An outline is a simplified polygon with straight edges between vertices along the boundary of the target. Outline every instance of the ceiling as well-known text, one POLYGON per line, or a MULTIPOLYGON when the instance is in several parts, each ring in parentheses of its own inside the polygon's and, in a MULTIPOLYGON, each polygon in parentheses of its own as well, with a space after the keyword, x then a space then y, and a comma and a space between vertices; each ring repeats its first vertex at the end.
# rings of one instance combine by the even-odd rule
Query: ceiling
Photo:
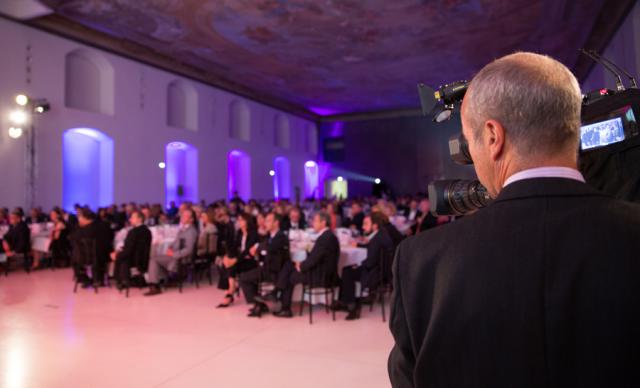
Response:
POLYGON ((309 117, 414 109, 419 106, 415 83, 421 81, 433 86, 459 79, 467 79, 492 59, 517 50, 535 51, 552 55, 585 77, 591 65, 577 55, 580 47, 602 49, 635 1, 577 0, 239 0, 40 0, 54 13, 32 19, 28 23, 215 85, 279 108, 309 117))

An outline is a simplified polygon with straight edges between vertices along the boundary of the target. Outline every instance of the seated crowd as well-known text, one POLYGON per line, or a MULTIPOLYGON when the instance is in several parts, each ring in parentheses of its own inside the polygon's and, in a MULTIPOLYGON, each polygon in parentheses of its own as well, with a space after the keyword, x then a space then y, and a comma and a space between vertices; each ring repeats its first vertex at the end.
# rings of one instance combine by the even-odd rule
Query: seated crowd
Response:
POLYGON ((209 275, 212 268, 218 271, 218 288, 226 291, 217 308, 231 307, 240 289, 247 303, 251 305, 249 316, 258 317, 271 310, 278 317, 293 317, 291 308, 294 287, 299 284, 314 287, 339 288, 338 298, 330 306, 337 311, 346 311, 348 320, 359 319, 361 303, 372 303, 372 297, 379 284, 390 279, 391 263, 395 249, 403 238, 447 222, 448 218, 435 218, 429 211, 429 199, 405 197, 392 201, 374 198, 367 198, 349 201, 305 201, 298 207, 285 200, 261 202, 253 200, 246 203, 235 196, 231 201, 220 201, 210 204, 172 203, 166 210, 160 205, 130 203, 94 210, 76 204, 74 213, 56 207, 47 215, 38 208, 32 209, 27 218, 21 208, 11 210, 0 208, 0 263, 7 273, 12 264, 22 263, 27 271, 41 268, 46 261, 50 267, 71 266, 77 283, 97 289, 110 279, 114 279, 119 289, 130 286, 149 287, 144 296, 159 295, 181 275, 179 267, 198 260, 209 275), (366 249, 366 257, 360 264, 338 268, 341 249, 335 230, 345 227, 353 237, 351 246, 366 249), (306 254, 306 259, 298 261, 291 259, 289 231, 308 231, 315 236, 315 242, 306 254), (154 251, 151 227, 174 224, 175 234, 163 250, 154 251), (48 252, 34 251, 31 246, 31 224, 46 224, 49 241, 48 252), (402 232, 391 222, 399 216, 403 219, 402 232), (127 235, 118 245, 115 235, 121 231, 127 235), (361 293, 356 292, 359 282, 361 293))

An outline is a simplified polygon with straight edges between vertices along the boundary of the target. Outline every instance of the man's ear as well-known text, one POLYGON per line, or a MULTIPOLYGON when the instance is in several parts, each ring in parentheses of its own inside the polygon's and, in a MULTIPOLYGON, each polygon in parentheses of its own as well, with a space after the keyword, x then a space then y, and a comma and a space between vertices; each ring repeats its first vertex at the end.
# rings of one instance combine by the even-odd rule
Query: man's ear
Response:
POLYGON ((492 160, 494 161, 498 160, 501 156, 503 152, 505 143, 505 130, 501 123, 495 120, 487 120, 484 126, 485 136, 484 141, 486 146, 489 151, 489 154, 492 160))

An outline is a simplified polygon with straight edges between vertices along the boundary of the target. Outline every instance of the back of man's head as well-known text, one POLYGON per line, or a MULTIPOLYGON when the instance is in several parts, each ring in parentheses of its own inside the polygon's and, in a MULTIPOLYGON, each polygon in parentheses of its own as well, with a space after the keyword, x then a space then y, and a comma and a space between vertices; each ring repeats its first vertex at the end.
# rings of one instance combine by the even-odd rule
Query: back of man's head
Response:
POLYGON ((547 56, 532 53, 520 52, 497 59, 486 66, 474 77, 466 94, 463 114, 467 123, 472 129, 476 138, 480 136, 480 132, 486 120, 496 120, 504 126, 508 142, 512 145, 519 156, 524 158, 551 155, 568 152, 578 152, 581 102, 582 98, 579 85, 573 74, 561 63, 547 56))

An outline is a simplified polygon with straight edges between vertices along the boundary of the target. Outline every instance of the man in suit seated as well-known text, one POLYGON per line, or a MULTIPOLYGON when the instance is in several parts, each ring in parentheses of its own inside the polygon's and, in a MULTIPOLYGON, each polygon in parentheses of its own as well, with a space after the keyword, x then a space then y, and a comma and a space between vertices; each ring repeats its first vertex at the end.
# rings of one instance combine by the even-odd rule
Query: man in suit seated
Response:
POLYGON ((306 223, 304 215, 298 207, 292 207, 289 212, 287 218, 283 219, 283 222, 280 228, 284 231, 295 230, 306 230, 306 223))
POLYGON ((259 281, 276 281, 279 273, 282 269, 285 263, 289 258, 289 241, 287 237, 280 228, 282 217, 272 212, 268 214, 265 219, 265 224, 268 234, 266 242, 259 247, 259 254, 260 266, 241 274, 240 281, 243 293, 248 303, 253 303, 254 305, 250 312, 249 317, 260 317, 262 313, 268 312, 268 307, 264 302, 257 294, 259 281))
POLYGON ((11 259, 22 259, 26 271, 30 265, 28 261, 28 255, 31 250, 30 229, 24 221, 19 211, 14 211, 9 214, 9 223, 10 227, 2 240, 2 246, 7 257, 7 261, 4 265, 8 266, 11 259))
POLYGON ((393 242, 384 228, 385 219, 385 215, 379 212, 374 212, 364 218, 363 223, 363 230, 368 236, 366 244, 356 244, 361 247, 366 247, 367 251, 367 256, 360 266, 343 267, 339 299, 333 308, 338 310, 345 309, 348 311, 347 320, 354 320, 359 318, 360 312, 360 304, 356 299, 355 290, 357 281, 361 282, 361 288, 371 290, 379 284, 382 273, 388 273, 390 272, 390 262, 386 262, 389 268, 382 268, 381 255, 385 255, 385 258, 390 261, 393 253, 393 242))
POLYGON ((473 78, 461 107, 462 130, 479 179, 495 200, 488 206, 467 217, 409 238, 399 246, 393 266, 394 292, 390 326, 396 342, 389 359, 389 373, 393 387, 628 387, 640 385, 640 253, 640 206, 616 200, 587 185, 577 166, 582 95, 577 80, 563 64, 549 57, 531 53, 517 53, 492 61, 473 78))
POLYGON ((78 218, 78 227, 74 229, 69 238, 72 244, 72 263, 75 278, 78 282, 83 283, 84 288, 92 286, 99 287, 103 286, 106 266, 109 261, 109 257, 113 249, 113 233, 110 228, 109 224, 97 219, 97 215, 87 208, 81 208, 77 210, 78 218), (87 274, 86 269, 87 265, 91 267, 92 279, 87 274))
POLYGON ((327 282, 333 282, 337 281, 337 267, 340 254, 340 248, 338 239, 329 228, 331 219, 328 213, 320 212, 313 217, 312 225, 318 236, 314 246, 306 259, 302 262, 296 262, 290 261, 286 263, 279 275, 277 288, 281 291, 281 308, 273 314, 278 317, 292 317, 291 305, 294 286, 298 284, 309 284, 313 287, 330 286, 327 282))
POLYGON ((111 259, 115 261, 115 275, 117 283, 117 287, 120 289, 129 284, 132 268, 136 269, 139 275, 143 274, 147 271, 152 240, 152 235, 150 230, 145 224, 145 220, 144 216, 141 212, 136 210, 131 215, 129 221, 132 228, 127 233, 122 250, 111 253, 111 259))
POLYGON ((193 210, 189 209, 183 209, 180 214, 180 219, 179 230, 175 240, 164 256, 151 256, 149 263, 148 275, 149 291, 144 294, 146 296, 152 296, 162 293, 159 284, 165 272, 171 273, 176 271, 180 260, 188 260, 193 256, 195 252, 198 233, 195 224, 195 216, 193 210))

